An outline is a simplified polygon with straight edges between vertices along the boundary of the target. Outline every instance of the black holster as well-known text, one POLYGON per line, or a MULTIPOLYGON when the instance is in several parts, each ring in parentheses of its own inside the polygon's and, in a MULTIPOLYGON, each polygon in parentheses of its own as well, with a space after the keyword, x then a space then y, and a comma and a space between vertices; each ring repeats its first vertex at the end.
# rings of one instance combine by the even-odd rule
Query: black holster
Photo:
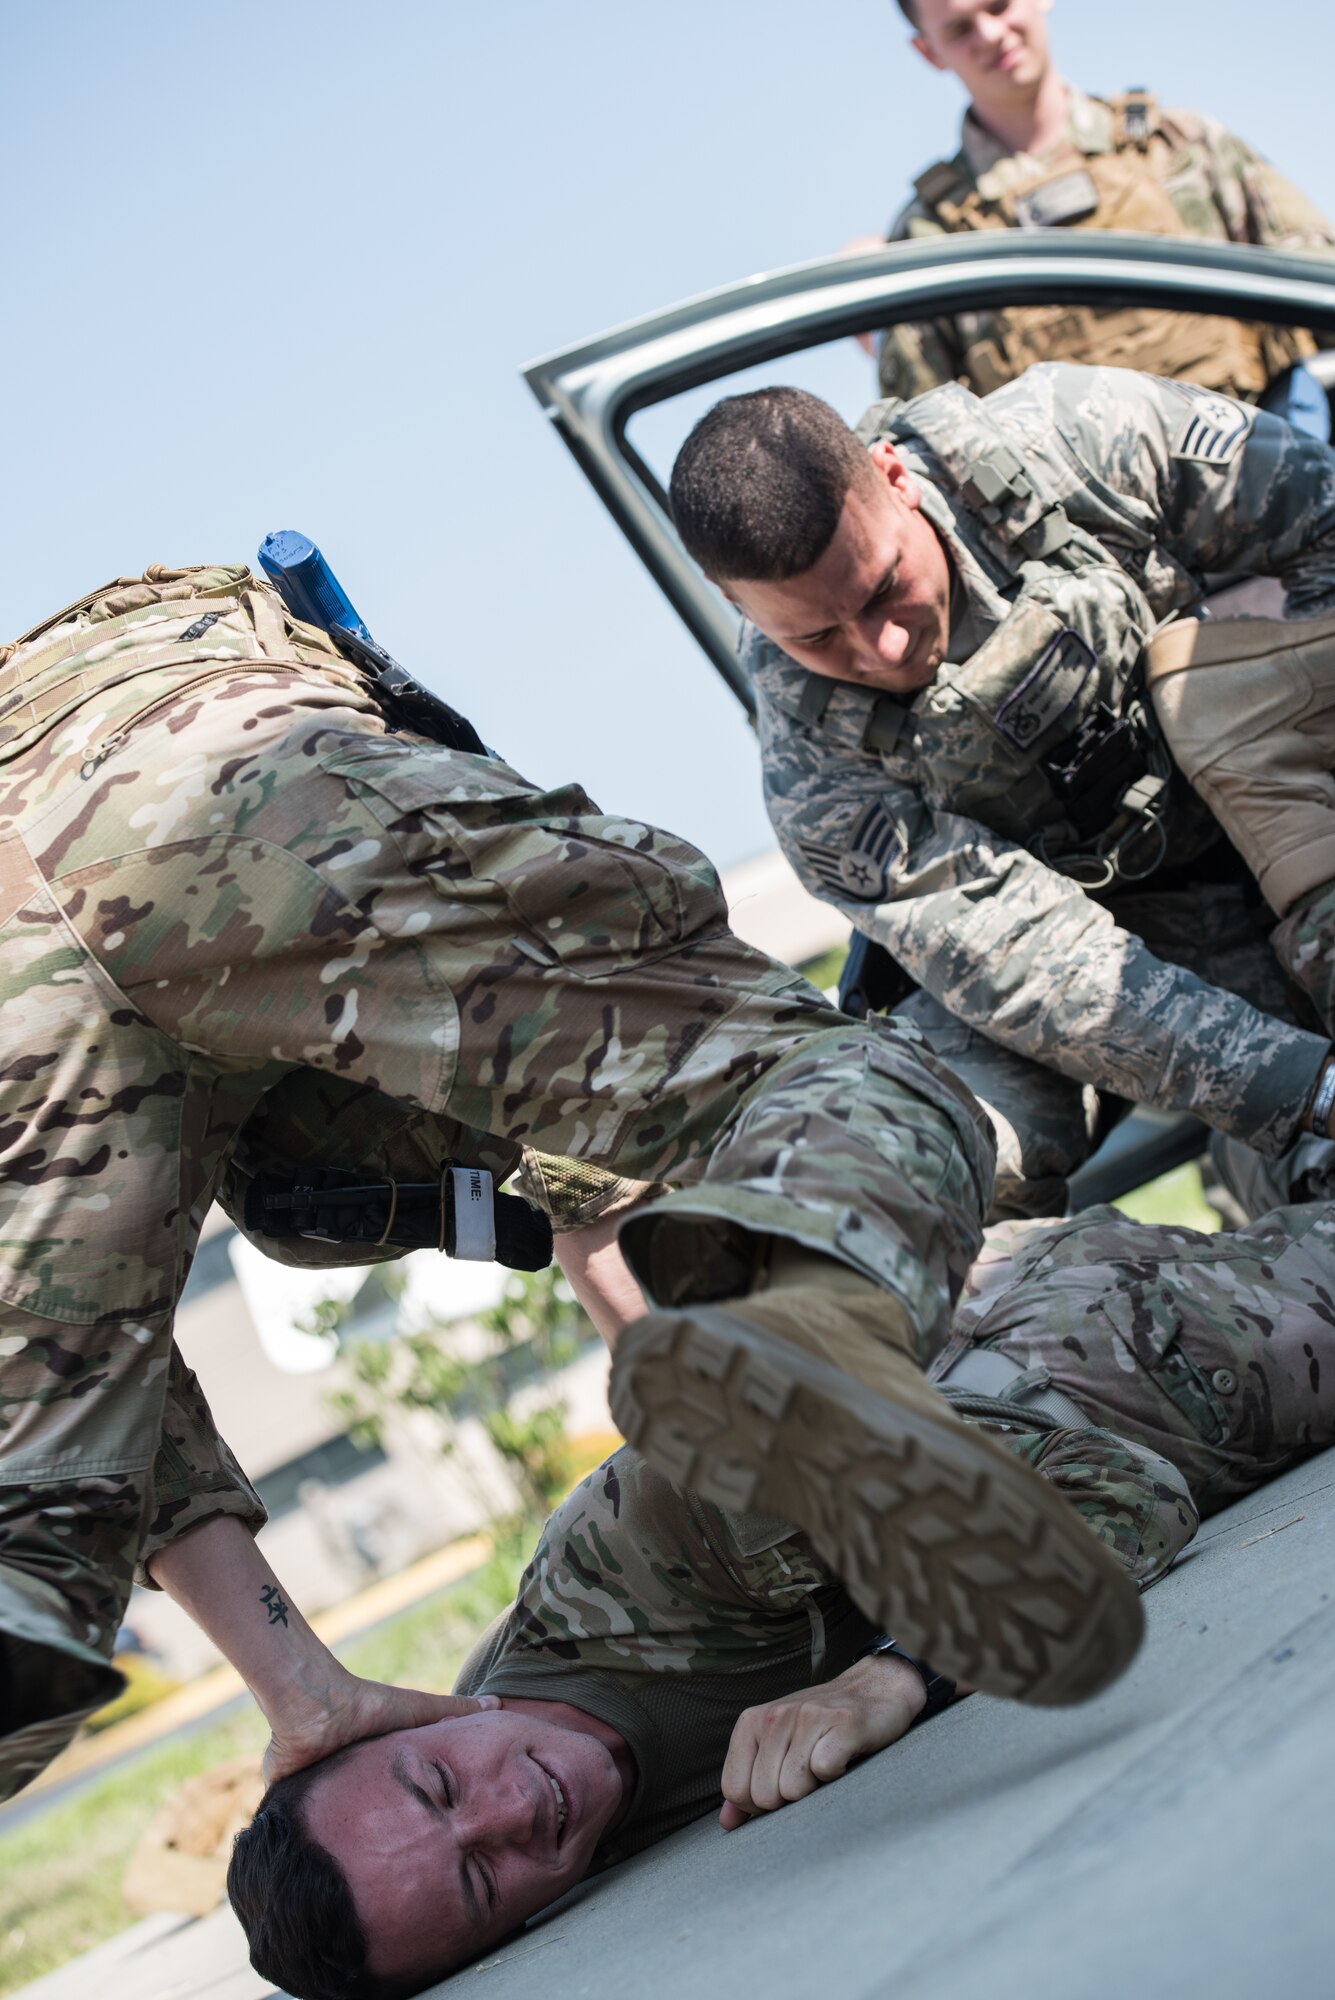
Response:
POLYGON ((248 1185, 245 1206, 246 1232, 278 1239, 298 1237, 411 1249, 430 1248, 475 1261, 494 1261, 516 1270, 540 1270, 552 1263, 553 1233, 547 1214, 520 1197, 494 1193, 491 1175, 477 1169, 455 1171, 447 1167, 437 1181, 394 1182, 330 1168, 311 1169, 294 1178, 260 1173, 248 1185), (461 1216, 460 1201, 490 1203, 490 1214, 461 1216), (476 1246, 495 1237, 489 1255, 476 1246))

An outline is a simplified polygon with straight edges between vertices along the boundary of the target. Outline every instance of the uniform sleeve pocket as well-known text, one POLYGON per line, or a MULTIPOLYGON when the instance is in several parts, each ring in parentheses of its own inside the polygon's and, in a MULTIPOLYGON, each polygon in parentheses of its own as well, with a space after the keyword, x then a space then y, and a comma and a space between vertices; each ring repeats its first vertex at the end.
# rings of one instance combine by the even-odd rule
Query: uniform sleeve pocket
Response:
POLYGON ((584 800, 585 809, 506 831, 490 844, 483 865, 505 895, 532 942, 582 976, 591 978, 680 949, 693 937, 727 925, 726 906, 713 868, 683 842, 641 824, 600 816, 584 800))
POLYGON ((379 815, 414 871, 444 896, 477 906, 494 902, 496 925, 510 924, 533 954, 591 980, 679 949, 689 941, 727 926, 727 910, 717 876, 704 855, 674 836, 635 821, 601 814, 580 786, 537 792, 505 764, 414 747, 403 751, 391 742, 369 755, 325 759, 326 766, 374 797, 379 815))

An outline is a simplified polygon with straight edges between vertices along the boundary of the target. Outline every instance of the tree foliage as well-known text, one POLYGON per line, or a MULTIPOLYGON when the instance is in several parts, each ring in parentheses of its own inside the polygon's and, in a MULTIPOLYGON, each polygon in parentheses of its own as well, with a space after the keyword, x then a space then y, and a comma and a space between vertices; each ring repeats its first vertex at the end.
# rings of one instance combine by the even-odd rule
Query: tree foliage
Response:
MULTIPOLYGON (((386 1341, 351 1341, 344 1353, 347 1384, 331 1397, 331 1404, 356 1444, 381 1444, 392 1413, 427 1414, 435 1419, 441 1452, 455 1451, 459 1422, 474 1416, 515 1478, 525 1512, 547 1513, 565 1493, 569 1478, 565 1399, 535 1393, 537 1384, 572 1361, 593 1332, 557 1267, 540 1272, 508 1274, 501 1303, 470 1321, 450 1323, 438 1318, 386 1341)), ((318 1330, 327 1331, 346 1322, 348 1308, 326 1300, 317 1308, 318 1330)))

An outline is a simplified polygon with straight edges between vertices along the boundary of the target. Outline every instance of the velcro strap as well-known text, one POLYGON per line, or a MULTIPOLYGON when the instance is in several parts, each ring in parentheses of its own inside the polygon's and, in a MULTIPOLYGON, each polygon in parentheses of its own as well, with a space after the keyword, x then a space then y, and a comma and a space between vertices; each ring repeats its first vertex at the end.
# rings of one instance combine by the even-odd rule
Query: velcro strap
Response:
POLYGON ((1030 528, 1016 538, 1025 555, 1032 560, 1052 557, 1071 543, 1073 535, 1072 524, 1061 505, 1055 505, 1039 517, 1030 528))
POLYGON ((796 1525, 782 1517, 763 1513, 726 1513, 726 1518, 730 1535, 741 1555, 749 1558, 767 1551, 801 1531, 796 1525))
POLYGON ((496 1231, 493 1175, 485 1169, 470 1166, 451 1169, 454 1203, 455 1244, 452 1254, 456 1260, 493 1263, 496 1258, 496 1231))
POLYGON ((1032 496, 1033 490, 1020 459, 1008 446, 998 441, 974 465, 962 489, 966 503, 980 511, 999 506, 1008 499, 1024 500, 1032 496))
POLYGON ((873 705, 861 739, 863 749, 879 754, 889 754, 895 750, 908 720, 909 710, 905 703, 895 697, 881 696, 873 705))
POLYGON ((800 721, 812 727, 820 727, 834 693, 835 685, 834 680, 809 673, 797 704, 800 721))

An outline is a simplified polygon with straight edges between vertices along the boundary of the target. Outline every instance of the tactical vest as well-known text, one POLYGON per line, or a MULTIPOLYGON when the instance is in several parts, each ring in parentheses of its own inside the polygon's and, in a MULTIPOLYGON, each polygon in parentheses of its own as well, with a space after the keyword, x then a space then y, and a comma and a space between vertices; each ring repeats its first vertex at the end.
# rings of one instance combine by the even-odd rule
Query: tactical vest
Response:
MULTIPOLYGON (((1056 304, 1010 308, 987 314, 980 331, 964 350, 964 373, 981 395, 1015 378, 1034 362, 1062 361, 1127 367, 1204 386, 1254 402, 1275 376, 1316 351, 1316 342, 1305 331, 1247 323, 1229 318, 1142 307, 1110 308, 1056 304)), ((925 208, 945 231, 1066 227, 1180 237, 1188 233, 1165 185, 1187 136, 1165 121, 1152 95, 1131 91, 1109 102, 1115 118, 1113 151, 1087 156, 1068 141, 1057 158, 1034 163, 1031 175, 996 198, 986 198, 959 162, 939 162, 919 177, 915 188, 925 208)))
MULTIPOLYGON (((274 592, 256 583, 243 565, 175 569, 153 564, 140 578, 121 577, 63 608, 0 650, 0 765, 14 761, 94 696, 135 679, 147 679, 144 705, 118 726, 118 733, 193 687, 243 670, 264 671, 273 653, 273 671, 291 673, 295 654, 324 670, 330 666, 353 682, 351 672, 320 634, 304 632, 315 644, 295 647, 274 592), (167 613, 180 606, 179 618, 142 623, 133 617, 157 604, 167 613), (226 644, 213 629, 236 605, 242 610, 242 630, 229 618, 226 644)), ((91 764, 106 746, 91 742, 87 749, 91 764)))
POLYGON ((1022 461, 983 404, 965 388, 952 383, 907 404, 894 400, 873 406, 858 429, 861 440, 925 445, 943 468, 959 498, 976 519, 987 552, 1015 578, 1009 614, 963 664, 944 663, 933 681, 910 701, 811 675, 798 702, 799 719, 812 728, 860 722, 860 746, 914 786, 935 810, 962 814, 1029 849, 1047 864, 1094 890, 1146 878, 1171 854, 1175 863, 1191 861, 1218 837, 1218 826, 1177 772, 1143 692, 1143 655, 1156 620, 1140 587, 1092 535, 1077 527, 1039 472, 1022 461))
MULTIPOLYGON (((481 741, 462 717, 389 662, 395 678, 346 658, 327 633, 292 617, 271 585, 257 580, 243 564, 173 568, 155 563, 139 578, 121 577, 63 608, 0 650, 0 766, 13 761, 96 694, 137 678, 152 677, 143 705, 117 724, 117 738, 157 709, 199 685, 236 674, 271 671, 280 677, 307 670, 344 691, 354 707, 379 710, 391 727, 404 727, 460 750, 483 752, 481 741), (179 617, 137 626, 133 615, 156 605, 180 608, 179 617)), ((90 766, 111 746, 92 742, 88 751, 90 766)))

